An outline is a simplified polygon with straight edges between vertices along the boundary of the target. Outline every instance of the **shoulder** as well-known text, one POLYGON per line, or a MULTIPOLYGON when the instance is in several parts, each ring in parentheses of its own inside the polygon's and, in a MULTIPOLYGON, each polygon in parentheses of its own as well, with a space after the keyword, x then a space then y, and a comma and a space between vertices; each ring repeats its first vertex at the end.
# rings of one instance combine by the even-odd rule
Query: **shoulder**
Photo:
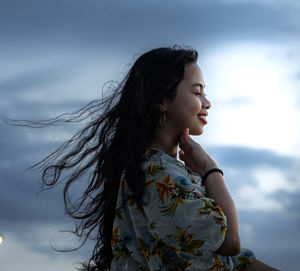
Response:
POLYGON ((144 171, 146 176, 151 175, 153 176, 159 174, 172 176, 174 178, 178 176, 182 179, 186 179, 190 182, 194 184, 201 185, 201 177, 190 169, 184 165, 184 163, 166 154, 162 150, 156 149, 149 149, 145 152, 144 159, 142 164, 142 168, 144 171))

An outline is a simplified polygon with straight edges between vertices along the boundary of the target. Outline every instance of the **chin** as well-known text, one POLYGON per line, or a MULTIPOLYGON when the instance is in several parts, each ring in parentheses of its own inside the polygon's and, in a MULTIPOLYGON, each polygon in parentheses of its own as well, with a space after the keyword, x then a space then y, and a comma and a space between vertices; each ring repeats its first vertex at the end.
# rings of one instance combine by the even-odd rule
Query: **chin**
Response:
POLYGON ((190 128, 189 134, 192 135, 198 136, 199 135, 203 134, 204 130, 203 132, 203 128, 192 129, 190 128))

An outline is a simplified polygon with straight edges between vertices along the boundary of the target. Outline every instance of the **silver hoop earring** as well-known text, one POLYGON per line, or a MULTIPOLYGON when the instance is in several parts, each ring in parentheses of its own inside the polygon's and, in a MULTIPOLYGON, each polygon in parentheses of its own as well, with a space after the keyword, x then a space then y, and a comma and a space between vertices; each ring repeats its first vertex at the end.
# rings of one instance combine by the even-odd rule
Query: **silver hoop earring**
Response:
POLYGON ((167 111, 163 112, 162 111, 162 116, 159 121, 159 122, 161 129, 163 129, 165 125, 165 112, 167 111))

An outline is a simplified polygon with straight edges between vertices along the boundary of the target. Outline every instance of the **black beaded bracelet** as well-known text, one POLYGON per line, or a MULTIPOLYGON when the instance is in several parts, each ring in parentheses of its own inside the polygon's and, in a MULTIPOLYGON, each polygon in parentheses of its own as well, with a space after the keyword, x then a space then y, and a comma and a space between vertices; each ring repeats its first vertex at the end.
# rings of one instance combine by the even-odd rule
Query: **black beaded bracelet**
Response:
POLYGON ((205 185, 206 179, 208 176, 210 174, 214 172, 218 172, 222 174, 223 176, 223 171, 221 169, 217 168, 214 168, 209 170, 203 175, 202 180, 202 185, 205 185))

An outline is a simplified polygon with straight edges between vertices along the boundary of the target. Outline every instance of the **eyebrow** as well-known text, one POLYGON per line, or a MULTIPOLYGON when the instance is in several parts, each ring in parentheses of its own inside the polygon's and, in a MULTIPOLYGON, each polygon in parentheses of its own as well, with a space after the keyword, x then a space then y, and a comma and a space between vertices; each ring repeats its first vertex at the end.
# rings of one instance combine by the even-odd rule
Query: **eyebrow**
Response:
POLYGON ((204 85, 201 83, 195 83, 191 86, 193 87, 196 86, 200 86, 200 88, 204 89, 206 85, 204 83, 204 85))

